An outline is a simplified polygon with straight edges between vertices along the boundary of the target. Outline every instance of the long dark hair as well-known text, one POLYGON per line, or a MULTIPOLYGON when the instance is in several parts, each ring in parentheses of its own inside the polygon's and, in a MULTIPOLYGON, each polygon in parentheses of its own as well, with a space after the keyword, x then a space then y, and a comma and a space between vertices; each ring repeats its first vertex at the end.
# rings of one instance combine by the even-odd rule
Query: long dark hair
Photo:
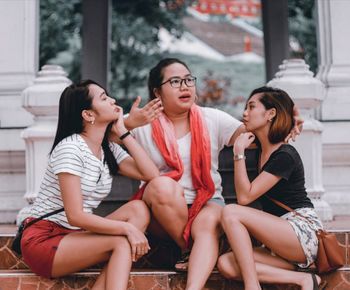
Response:
POLYGON ((172 64, 177 63, 181 64, 185 67, 190 71, 190 70, 186 64, 182 61, 176 58, 164 58, 158 62, 156 66, 153 67, 150 71, 148 79, 148 85, 149 97, 151 100, 156 98, 154 91, 155 88, 159 88, 161 84, 163 81, 163 69, 172 64))
POLYGON ((268 138, 271 143, 274 144, 284 141, 287 136, 290 132, 294 125, 293 113, 294 103, 288 94, 284 91, 280 89, 264 86, 252 91, 247 101, 247 104, 251 97, 256 94, 262 94, 259 100, 264 106, 267 110, 272 108, 276 108, 276 116, 272 120, 270 129, 268 134, 268 138))
MULTIPOLYGON (((53 145, 50 152, 51 155, 57 144, 65 138, 73 134, 78 134, 82 133, 84 129, 83 122, 82 111, 92 109, 92 97, 89 93, 89 86, 93 84, 103 88, 103 87, 94 81, 90 80, 85 80, 76 84, 72 84, 69 86, 62 92, 59 103, 59 112, 57 129, 53 145)), ((108 136, 112 125, 112 123, 107 126, 102 143, 102 148, 104 152, 104 163, 107 163, 111 175, 116 175, 118 170, 118 166, 114 156, 109 146, 108 136)))

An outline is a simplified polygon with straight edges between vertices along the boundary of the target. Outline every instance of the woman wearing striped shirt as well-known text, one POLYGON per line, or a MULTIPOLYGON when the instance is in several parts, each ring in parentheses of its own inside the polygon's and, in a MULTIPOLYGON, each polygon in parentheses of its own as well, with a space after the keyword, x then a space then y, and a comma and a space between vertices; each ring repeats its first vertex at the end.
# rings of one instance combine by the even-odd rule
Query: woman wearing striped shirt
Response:
MULTIPOLYGON (((24 232, 21 245, 24 260, 33 271, 39 275, 50 278, 63 276, 104 261, 108 262, 95 283, 93 289, 126 289, 132 263, 149 251, 149 245, 144 233, 150 219, 149 210, 142 200, 133 201, 126 204, 106 217, 97 216, 92 212, 110 192, 112 183, 112 175, 119 173, 132 178, 148 181, 159 175, 157 168, 141 147, 129 133, 124 125, 122 108, 116 105, 115 100, 107 95, 106 91, 93 81, 85 81, 75 85, 71 85, 65 89, 60 98, 58 128, 43 181, 38 196, 33 204, 30 217, 26 219, 25 223, 35 218, 64 207, 64 211, 46 218, 28 227, 24 232), (119 145, 108 141, 108 137, 111 132, 120 138, 130 154, 126 153, 119 145)), ((156 109, 154 116, 162 109, 160 103, 153 102, 156 109)))

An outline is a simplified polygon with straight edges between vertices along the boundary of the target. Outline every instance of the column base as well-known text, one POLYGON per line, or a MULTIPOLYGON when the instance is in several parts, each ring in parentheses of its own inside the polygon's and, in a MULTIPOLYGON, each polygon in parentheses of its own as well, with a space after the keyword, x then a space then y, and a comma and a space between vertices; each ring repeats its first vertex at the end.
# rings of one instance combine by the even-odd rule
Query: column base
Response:
POLYGON ((333 214, 332 209, 328 203, 325 200, 321 199, 311 199, 311 200, 320 219, 324 222, 333 220, 333 214))

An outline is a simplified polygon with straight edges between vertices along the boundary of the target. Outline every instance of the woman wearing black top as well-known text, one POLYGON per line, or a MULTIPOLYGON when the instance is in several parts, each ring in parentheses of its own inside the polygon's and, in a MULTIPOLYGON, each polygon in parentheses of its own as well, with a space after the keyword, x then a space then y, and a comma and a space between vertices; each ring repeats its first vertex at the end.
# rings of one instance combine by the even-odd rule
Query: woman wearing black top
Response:
POLYGON ((295 148, 284 141, 293 126, 293 112, 294 104, 288 94, 282 90, 266 87, 262 87, 253 91, 249 97, 243 117, 248 133, 242 133, 236 140, 234 144, 234 178, 238 205, 229 205, 224 208, 221 221, 224 230, 228 238, 232 251, 221 256, 218 262, 218 268, 225 277, 233 279, 243 279, 246 290, 261 289, 259 282, 280 283, 294 283, 300 286, 302 290, 323 289, 324 285, 318 275, 294 271, 295 265, 305 268, 310 266, 315 260, 317 255, 318 243, 316 232, 322 225, 306 192, 303 164, 299 155, 295 148), (259 160, 259 174, 252 182, 248 179, 245 162, 244 150, 256 139, 260 149, 259 160), (308 219, 293 214, 276 205, 270 198, 280 201, 308 219), (263 207, 263 211, 244 206, 259 198, 263 207), (252 248, 250 234, 262 243, 265 247, 252 248))

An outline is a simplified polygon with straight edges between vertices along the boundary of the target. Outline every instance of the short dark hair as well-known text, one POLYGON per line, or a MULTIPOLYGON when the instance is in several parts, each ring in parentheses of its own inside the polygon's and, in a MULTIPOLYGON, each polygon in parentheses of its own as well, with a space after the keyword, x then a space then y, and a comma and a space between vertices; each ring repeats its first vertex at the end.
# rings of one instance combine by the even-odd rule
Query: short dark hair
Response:
POLYGON ((161 84, 163 81, 163 74, 164 68, 165 68, 170 65, 176 63, 182 64, 184 66, 190 71, 189 67, 182 61, 176 58, 164 58, 157 63, 157 65, 152 68, 149 73, 148 81, 148 85, 149 97, 151 100, 156 98, 154 91, 155 88, 159 88, 161 84))
POLYGON ((272 120, 270 129, 268 134, 268 138, 271 143, 274 144, 278 143, 284 140, 290 132, 294 125, 293 110, 294 106, 294 102, 286 92, 280 89, 271 87, 263 86, 252 91, 247 101, 248 102, 253 95, 258 94, 262 94, 259 99, 266 109, 276 108, 276 116, 272 120))
MULTIPOLYGON (((60 97, 59 104, 59 108, 58 123, 55 137, 53 145, 50 151, 50 155, 52 153, 57 144, 65 138, 73 134, 78 134, 82 133, 84 129, 82 111, 92 109, 92 97, 89 92, 89 86, 94 84, 102 88, 104 88, 96 82, 91 80, 85 80, 76 84, 72 84, 64 89, 60 97)), ((102 146, 104 153, 104 162, 106 162, 109 168, 111 175, 117 175, 118 167, 114 156, 109 146, 108 136, 112 125, 112 123, 108 125, 103 139, 102 146)))

